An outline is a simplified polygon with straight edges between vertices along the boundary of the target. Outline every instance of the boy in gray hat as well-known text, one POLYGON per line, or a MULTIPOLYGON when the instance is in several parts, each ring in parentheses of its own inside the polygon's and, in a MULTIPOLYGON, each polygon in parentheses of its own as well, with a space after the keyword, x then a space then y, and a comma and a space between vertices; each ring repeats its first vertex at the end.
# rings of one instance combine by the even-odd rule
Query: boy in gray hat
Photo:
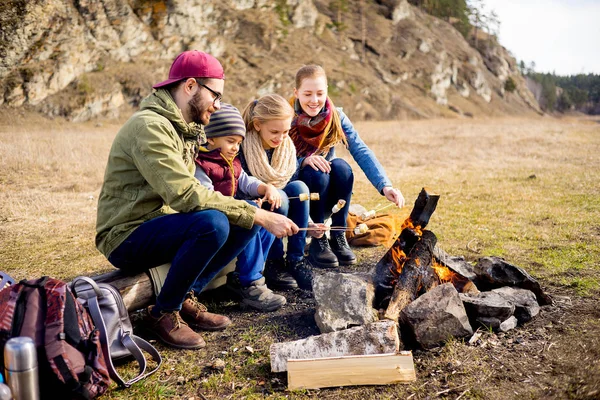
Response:
MULTIPOLYGON (((281 195, 275 187, 247 174, 243 169, 237 154, 246 133, 244 121, 238 109, 229 104, 223 103, 220 109, 213 113, 209 124, 205 126, 207 144, 200 148, 195 161, 197 166, 195 176, 203 186, 227 196, 242 198, 258 199, 259 206, 264 201, 271 205, 271 211, 281 206, 281 195)), ((285 297, 274 293, 267 287, 262 272, 268 253, 275 236, 263 228, 247 245, 237 258, 236 272, 229 274, 227 287, 242 298, 242 303, 260 311, 274 311, 286 303, 285 297)), ((201 279, 193 286, 204 287, 205 283, 201 279)))

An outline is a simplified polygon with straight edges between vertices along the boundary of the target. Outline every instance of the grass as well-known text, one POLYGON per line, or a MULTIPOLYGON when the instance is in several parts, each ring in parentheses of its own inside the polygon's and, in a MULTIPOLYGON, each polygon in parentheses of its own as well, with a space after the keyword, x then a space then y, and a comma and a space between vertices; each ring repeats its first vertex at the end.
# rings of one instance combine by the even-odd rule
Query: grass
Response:
MULTIPOLYGON (((600 156, 600 125, 593 120, 540 118, 534 119, 445 120, 355 123, 356 128, 378 157, 395 185, 403 191, 408 207, 391 211, 401 219, 407 216, 422 186, 442 195, 428 227, 437 235, 439 245, 452 255, 461 255, 471 262, 488 255, 500 256, 532 273, 546 287, 564 291, 571 299, 588 304, 586 310, 597 309, 595 297, 600 290, 600 156)), ((581 326, 560 325, 561 318, 545 320, 531 330, 515 331, 504 338, 504 346, 514 346, 510 340, 524 340, 527 345, 513 344, 522 353, 498 355, 498 346, 472 347, 457 339, 432 352, 415 352, 418 381, 409 385, 286 392, 284 376, 269 373, 269 344, 298 337, 291 323, 236 311, 234 302, 209 304, 210 308, 230 315, 233 309, 237 327, 222 333, 206 333, 209 348, 190 353, 159 347, 165 363, 158 373, 126 390, 110 389, 105 399, 171 398, 293 398, 356 399, 415 398, 444 396, 474 399, 501 398, 535 398, 561 386, 557 399, 566 393, 573 398, 583 398, 597 388, 588 382, 600 375, 597 361, 589 361, 584 372, 574 360, 559 358, 574 351, 569 344, 580 341, 581 326), (222 373, 209 367, 216 357, 226 361, 222 373), (540 339, 539 329, 555 329, 552 339, 540 339), (550 342, 558 343, 552 349, 557 358, 543 358, 550 342), (545 375, 532 375, 530 368, 545 375)), ((102 181, 107 154, 120 122, 71 124, 0 109, 0 267, 18 279, 49 275, 68 280, 80 274, 93 275, 113 268, 94 247, 96 201, 102 181)), ((370 209, 386 204, 342 148, 337 154, 349 160, 355 171, 354 201, 370 209)), ((583 355, 592 357, 598 354, 597 316, 585 314, 581 319, 589 346, 583 355)), ((382 249, 361 249, 357 251, 360 263, 368 263, 382 249)), ((493 333, 483 332, 486 344, 499 340, 493 333)), ((133 366, 125 366, 125 373, 135 373, 133 366)))

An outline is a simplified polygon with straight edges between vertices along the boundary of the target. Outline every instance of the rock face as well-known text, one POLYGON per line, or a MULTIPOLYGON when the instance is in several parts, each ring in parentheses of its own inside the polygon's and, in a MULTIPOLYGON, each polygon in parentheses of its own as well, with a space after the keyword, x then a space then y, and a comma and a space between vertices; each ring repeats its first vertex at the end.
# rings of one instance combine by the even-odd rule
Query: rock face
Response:
POLYGON ((196 49, 208 52, 220 59, 227 72, 225 100, 241 108, 260 93, 273 91, 288 97, 293 93, 295 70, 305 63, 320 63, 327 71, 333 100, 354 119, 389 119, 409 117, 456 117, 450 106, 461 110, 464 115, 520 114, 540 111, 517 68, 515 61, 504 48, 490 43, 475 50, 450 24, 425 14, 405 0, 365 1, 362 15, 360 2, 348 2, 346 9, 338 11, 327 2, 308 0, 267 1, 263 0, 230 0, 219 2, 200 0, 177 1, 101 0, 4 0, 0 6, 0 105, 11 107, 29 106, 51 115, 83 120, 102 115, 116 116, 119 112, 137 105, 151 90, 151 85, 165 78, 173 58, 183 50, 196 49), (504 83, 509 76, 517 83, 517 91, 504 94, 504 83), (361 14, 365 19, 366 30, 362 31, 361 14))

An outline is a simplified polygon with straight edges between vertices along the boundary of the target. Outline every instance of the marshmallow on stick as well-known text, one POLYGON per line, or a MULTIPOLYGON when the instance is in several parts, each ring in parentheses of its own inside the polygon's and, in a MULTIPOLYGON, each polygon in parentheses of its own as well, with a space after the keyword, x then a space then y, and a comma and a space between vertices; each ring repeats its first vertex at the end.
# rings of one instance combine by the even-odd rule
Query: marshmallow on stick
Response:
POLYGON ((297 197, 291 197, 288 199, 298 199, 301 201, 311 200, 311 201, 320 199, 319 194, 319 193, 302 193, 297 197))
POLYGON ((337 203, 333 206, 332 211, 332 213, 336 213, 338 212, 345 206, 346 202, 345 200, 341 199, 339 199, 337 203))
POLYGON ((364 212, 361 216, 360 216, 362 220, 366 221, 370 219, 375 217, 376 212, 375 210, 372 210, 364 212))
POLYGON ((369 229, 367 225, 363 223, 359 224, 354 228, 354 234, 358 235, 361 234, 366 233, 369 229))

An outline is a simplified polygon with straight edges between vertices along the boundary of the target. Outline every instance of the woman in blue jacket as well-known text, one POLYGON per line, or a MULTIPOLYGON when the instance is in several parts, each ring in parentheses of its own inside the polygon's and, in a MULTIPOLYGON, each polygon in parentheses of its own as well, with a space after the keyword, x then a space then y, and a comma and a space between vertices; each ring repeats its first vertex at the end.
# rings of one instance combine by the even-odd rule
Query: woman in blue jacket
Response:
MULTIPOLYGON (((338 212, 332 215, 332 226, 346 226, 347 219, 354 178, 350 165, 342 159, 336 158, 334 146, 339 143, 343 143, 377 191, 399 207, 404 206, 404 198, 400 190, 393 187, 382 166, 373 153, 361 139, 348 118, 340 109, 335 107, 328 95, 326 74, 322 67, 315 65, 308 65, 299 69, 296 75, 293 103, 295 114, 290 132, 290 136, 294 142, 300 167, 299 179, 306 183, 311 193, 318 192, 321 200, 311 202, 310 215, 314 223, 321 223, 331 214, 331 210, 338 200, 345 200, 345 206, 338 212)), ((313 239, 309 248, 309 261, 317 267, 334 268, 340 265, 356 264, 356 257, 349 247, 344 231, 332 231, 330 241, 324 236, 319 239, 313 239)))

